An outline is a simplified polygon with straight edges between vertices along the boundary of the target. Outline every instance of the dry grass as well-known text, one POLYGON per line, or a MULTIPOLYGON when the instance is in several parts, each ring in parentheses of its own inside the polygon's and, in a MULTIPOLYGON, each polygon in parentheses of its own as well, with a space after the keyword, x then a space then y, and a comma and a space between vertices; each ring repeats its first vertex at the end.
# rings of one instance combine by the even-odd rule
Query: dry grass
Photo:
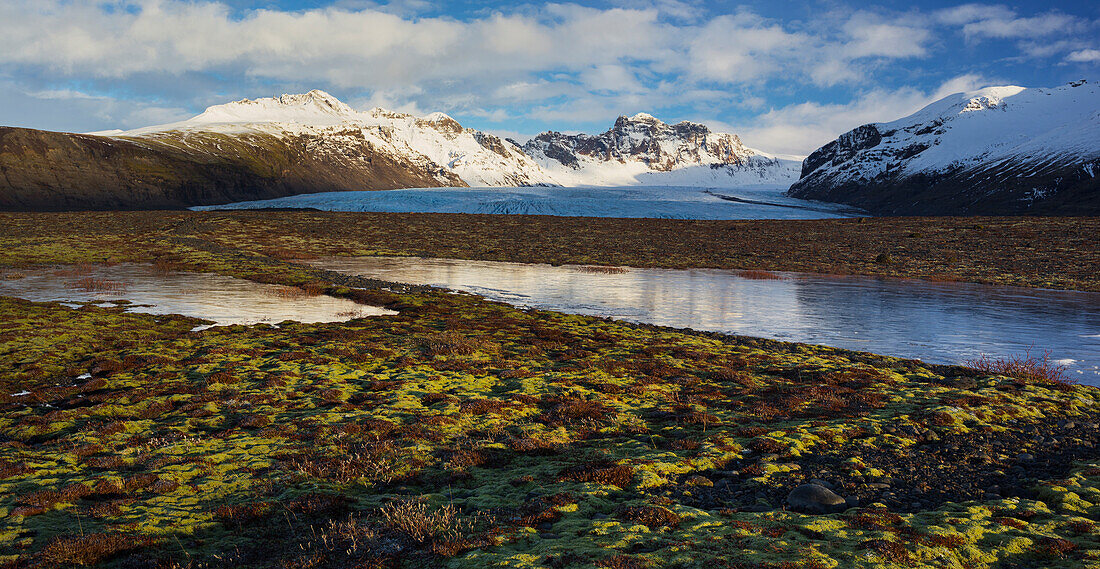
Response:
POLYGON ((785 280, 787 277, 765 270, 741 270, 737 272, 737 276, 745 279, 756 280, 785 280))
POLYGON ((70 287, 84 292, 99 293, 119 293, 125 291, 126 284, 106 279, 90 277, 82 277, 70 285, 70 287))
POLYGON ((278 286, 270 289, 265 293, 269 296, 285 300, 297 300, 305 298, 309 298, 319 296, 323 294, 325 290, 314 287, 309 288, 294 286, 278 286))
POLYGON ((628 272, 628 269, 621 267, 596 265, 586 265, 577 268, 578 272, 600 274, 623 274, 628 272))
POLYGON ((487 348, 489 344, 483 340, 471 337, 455 331, 447 331, 428 335, 420 340, 419 345, 429 356, 446 355, 471 355, 487 348))
POLYGON ((1025 382, 1036 383, 1052 386, 1068 386, 1071 382, 1070 378, 1065 372, 1067 368, 1053 363, 1050 359, 1050 351, 1045 352, 1041 358, 1032 356, 1029 350, 1025 350, 1024 355, 1018 355, 999 357, 994 357, 983 354, 978 358, 967 361, 965 365, 983 373, 1011 377, 1025 382))
POLYGON ((88 535, 60 537, 56 538, 41 551, 40 556, 46 566, 52 566, 93 565, 107 560, 124 552, 133 550, 149 544, 153 540, 149 537, 118 534, 93 533, 88 535))
POLYGON ((472 524, 460 516, 456 508, 449 504, 433 510, 424 500, 407 500, 391 502, 382 508, 380 513, 384 524, 389 530, 397 533, 418 545, 438 540, 443 541, 456 541, 473 531, 472 524))

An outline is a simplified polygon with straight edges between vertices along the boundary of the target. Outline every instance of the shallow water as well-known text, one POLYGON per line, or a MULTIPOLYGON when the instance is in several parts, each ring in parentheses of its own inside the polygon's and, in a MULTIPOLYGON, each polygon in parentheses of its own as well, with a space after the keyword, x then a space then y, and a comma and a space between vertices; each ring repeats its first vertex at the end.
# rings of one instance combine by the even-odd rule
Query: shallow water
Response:
POLYGON ((146 264, 120 264, 111 266, 97 266, 87 270, 75 270, 71 267, 45 270, 10 272, 0 277, 0 295, 35 301, 90 302, 131 301, 129 311, 156 314, 177 314, 212 321, 216 325, 275 323, 290 320, 304 323, 345 321, 353 318, 397 313, 382 308, 358 304, 349 300, 323 296, 286 296, 284 287, 265 284, 209 273, 161 272, 146 264))
POLYGON ((439 259, 366 257, 323 259, 312 264, 336 271, 413 284, 427 284, 472 292, 514 305, 617 318, 630 321, 826 345, 941 363, 960 363, 983 354, 997 356, 1050 353, 1051 358, 1068 367, 1067 374, 1081 383, 1100 384, 1100 294, 965 284, 854 277, 833 277, 795 273, 776 273, 782 280, 744 279, 737 271, 713 270, 628 269, 622 274, 591 273, 579 267, 439 259))

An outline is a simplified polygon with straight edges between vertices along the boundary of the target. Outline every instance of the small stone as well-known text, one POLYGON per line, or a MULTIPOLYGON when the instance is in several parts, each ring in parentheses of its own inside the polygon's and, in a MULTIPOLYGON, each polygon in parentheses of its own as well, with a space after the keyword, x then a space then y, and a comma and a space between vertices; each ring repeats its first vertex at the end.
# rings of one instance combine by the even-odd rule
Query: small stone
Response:
POLYGON ((685 484, 692 486, 696 486, 713 487, 714 485, 713 481, 703 476, 699 475, 695 475, 690 477, 685 480, 685 484))
POLYGON ((816 514, 822 514, 840 511, 846 504, 845 499, 823 486, 816 484, 804 484, 797 487, 788 495, 787 502, 793 510, 805 513, 816 514))
POLYGON ((830 490, 835 490, 834 485, 824 480, 815 478, 816 479, 810 479, 808 483, 812 484, 816 484, 820 486, 824 487, 830 490))
POLYGON ((547 531, 552 529, 553 528, 553 524, 548 522, 546 522, 538 524, 537 529, 547 531))
POLYGON ((1021 454, 1017 455, 1017 460, 1022 461, 1032 461, 1035 459, 1034 455, 1027 453, 1019 453, 1021 454))
POLYGON ((866 485, 871 489, 881 490, 885 490, 891 488, 890 484, 882 483, 871 483, 866 485))
POLYGON ((859 498, 856 496, 848 496, 844 498, 846 508, 854 508, 859 506, 859 498))

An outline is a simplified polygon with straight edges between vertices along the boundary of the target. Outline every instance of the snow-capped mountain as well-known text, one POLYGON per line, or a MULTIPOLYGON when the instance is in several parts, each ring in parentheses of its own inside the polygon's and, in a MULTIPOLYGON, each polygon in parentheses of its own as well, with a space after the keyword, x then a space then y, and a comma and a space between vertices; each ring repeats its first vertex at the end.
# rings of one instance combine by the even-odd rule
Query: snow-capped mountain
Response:
POLYGON ((669 126, 646 114, 620 118, 612 129, 598 136, 544 133, 522 148, 514 142, 465 127, 441 112, 422 117, 380 109, 359 112, 327 93, 315 90, 308 93, 239 101, 213 106, 187 121, 130 130, 75 134, 0 127, 0 209, 151 209, 227 203, 321 192, 427 187, 590 186, 636 185, 759 188, 785 188, 796 178, 798 162, 771 156, 745 147, 735 135, 712 133, 705 126, 685 122, 669 126))
POLYGON ((891 122, 864 125, 847 133, 809 155, 803 163, 801 177, 787 192, 792 197, 845 203, 883 214, 1004 214, 1035 213, 1100 214, 1100 86, 1096 82, 1078 81, 1055 88, 994 87, 948 96, 907 117, 891 122))
MULTIPOLYGON (((378 108, 360 113, 326 92, 315 90, 304 94, 240 101, 210 107, 200 115, 182 122, 127 131, 113 131, 98 134, 131 139, 170 137, 186 139, 190 133, 217 133, 231 135, 267 134, 283 138, 296 138, 305 141, 308 151, 318 158, 345 160, 352 158, 368 162, 380 154, 409 163, 436 179, 440 185, 503 186, 522 186, 554 183, 519 147, 496 136, 465 128, 444 113, 434 113, 423 118, 378 108)), ((360 189, 371 189, 370 181, 365 179, 360 189)))
POLYGON ((640 113, 630 117, 620 116, 612 128, 599 135, 568 135, 557 132, 542 133, 524 145, 523 149, 561 185, 572 186, 594 185, 601 186, 624 186, 642 184, 724 187, 785 187, 797 179, 800 163, 795 159, 772 156, 744 146, 736 135, 712 132, 705 125, 687 122, 669 125, 648 114, 640 113))

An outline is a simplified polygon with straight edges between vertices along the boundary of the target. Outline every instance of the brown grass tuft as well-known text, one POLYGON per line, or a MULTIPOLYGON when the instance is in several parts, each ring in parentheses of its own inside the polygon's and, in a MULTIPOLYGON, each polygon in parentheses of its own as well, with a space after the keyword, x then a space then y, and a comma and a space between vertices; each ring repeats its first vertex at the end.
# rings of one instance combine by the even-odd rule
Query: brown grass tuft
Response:
POLYGON ((105 561, 122 553, 140 548, 151 543, 153 538, 143 536, 127 535, 118 533, 106 534, 101 532, 80 536, 63 536, 55 538, 38 554, 45 564, 66 566, 75 565, 93 565, 105 561))
POLYGON ((681 519, 676 513, 666 508, 658 506, 631 506, 620 508, 616 513, 616 517, 645 525, 651 529, 666 527, 677 528, 681 519))
POLYGON ((70 287, 84 292, 97 293, 119 293, 124 291, 127 287, 122 283, 112 281, 105 279, 90 277, 83 277, 71 284, 70 287))
POLYGON ((968 361, 964 364, 982 373, 1007 376, 1024 382, 1041 384, 1050 387, 1060 389, 1070 388, 1071 380, 1065 372, 1067 368, 1053 363, 1050 359, 1050 351, 1045 352, 1042 358, 1031 356, 1030 350, 1025 350, 1024 355, 1018 355, 995 358, 984 354, 978 358, 968 361))
POLYGON ((616 486, 620 488, 626 488, 634 478, 634 468, 629 465, 617 465, 607 466, 600 464, 585 464, 562 470, 559 474, 559 481, 569 480, 579 482, 593 482, 605 485, 616 486))
POLYGON ((598 274, 623 274, 628 272, 628 269, 621 267, 597 265, 587 265, 576 268, 580 272, 598 274))
POLYGON ((1076 550, 1077 546, 1072 542, 1063 538, 1040 536, 1036 541, 1036 546, 1039 553, 1050 556, 1059 557, 1064 557, 1066 554, 1076 550))
POLYGON ((447 331, 427 335, 419 341, 420 348, 429 356, 446 355, 471 355, 488 347, 488 342, 453 331, 447 331))
POLYGON ((867 549, 873 551, 888 561, 896 563, 902 563, 907 564, 912 561, 912 557, 910 553, 903 544, 897 542, 884 539, 871 539, 861 543, 856 547, 859 549, 867 549))
POLYGON ((736 273, 739 278, 754 280, 785 280, 787 277, 765 270, 740 270, 736 273))

